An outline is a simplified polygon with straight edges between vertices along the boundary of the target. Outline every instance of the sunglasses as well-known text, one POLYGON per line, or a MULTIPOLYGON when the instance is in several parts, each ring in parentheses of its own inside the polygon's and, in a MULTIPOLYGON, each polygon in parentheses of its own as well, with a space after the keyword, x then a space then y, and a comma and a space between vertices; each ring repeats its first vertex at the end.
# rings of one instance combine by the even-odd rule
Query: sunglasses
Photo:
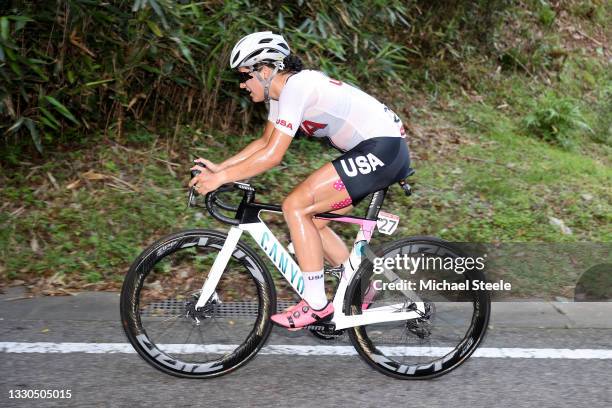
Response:
POLYGON ((244 83, 251 79, 252 77, 252 72, 244 72, 236 71, 236 73, 239 83, 244 83))

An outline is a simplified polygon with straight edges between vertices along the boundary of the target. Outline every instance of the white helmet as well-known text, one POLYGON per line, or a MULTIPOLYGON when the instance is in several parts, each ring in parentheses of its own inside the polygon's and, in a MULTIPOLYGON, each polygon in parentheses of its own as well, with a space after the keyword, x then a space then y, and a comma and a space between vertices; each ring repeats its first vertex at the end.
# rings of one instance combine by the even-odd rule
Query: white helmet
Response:
POLYGON ((230 60, 230 65, 232 69, 243 67, 251 67, 259 62, 268 61, 273 61, 278 68, 283 69, 283 59, 290 54, 290 49, 284 38, 280 35, 274 34, 270 31, 251 33, 236 43, 231 53, 230 60))

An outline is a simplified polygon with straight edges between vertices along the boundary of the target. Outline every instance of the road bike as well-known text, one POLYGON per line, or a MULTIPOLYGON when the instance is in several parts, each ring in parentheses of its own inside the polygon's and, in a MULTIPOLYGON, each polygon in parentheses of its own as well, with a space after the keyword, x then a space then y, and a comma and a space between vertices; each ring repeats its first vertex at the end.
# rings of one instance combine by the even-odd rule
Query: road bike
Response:
MULTIPOLYGON (((234 182, 207 194, 202 206, 190 190, 188 206, 205 208, 212 217, 232 227, 227 233, 206 229, 190 229, 165 236, 150 246, 134 261, 125 278, 120 301, 122 323, 127 337, 137 352, 147 363, 168 374, 189 378, 210 378, 230 373, 249 361, 262 349, 272 330, 270 316, 297 302, 295 298, 304 292, 304 281, 298 264, 270 230, 262 218, 265 213, 283 213, 280 205, 257 203, 255 188, 248 183, 234 182), (277 288, 264 260, 241 238, 246 231, 290 286, 277 288), (226 201, 232 197, 239 200, 239 204, 226 201)), ((331 318, 304 328, 322 341, 348 337, 360 357, 376 370, 397 379, 429 379, 448 373, 466 361, 484 339, 490 314, 490 293, 469 283, 485 280, 483 270, 469 268, 461 273, 444 269, 440 260, 460 260, 467 256, 462 248, 437 238, 420 236, 399 239, 373 249, 369 244, 375 231, 394 233, 399 218, 381 211, 388 187, 372 194, 365 217, 325 213, 317 214, 316 218, 358 225, 359 229, 348 260, 341 268, 330 268, 336 288, 333 303, 335 312, 331 318), (409 286, 409 281, 463 284, 466 290, 436 290, 430 286, 409 286), (421 259, 421 268, 407 267, 393 260, 421 259), (423 267, 433 259, 434 268, 423 267)), ((405 179, 398 182, 406 194, 410 196, 411 188, 405 179)))

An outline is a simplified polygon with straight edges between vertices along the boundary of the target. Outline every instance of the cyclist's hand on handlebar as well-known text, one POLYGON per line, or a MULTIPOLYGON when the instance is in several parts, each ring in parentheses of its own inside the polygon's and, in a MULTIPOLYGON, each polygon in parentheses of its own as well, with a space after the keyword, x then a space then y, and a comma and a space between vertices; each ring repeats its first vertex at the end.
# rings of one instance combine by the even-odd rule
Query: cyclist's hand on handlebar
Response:
POLYGON ((199 194, 204 195, 219 188, 223 183, 223 181, 220 175, 212 172, 206 168, 199 165, 195 165, 189 170, 197 170, 202 172, 190 180, 189 187, 194 187, 199 194))
POLYGON ((212 162, 209 160, 203 158, 199 158, 194 160, 195 163, 201 163, 209 170, 213 173, 216 173, 222 169, 220 165, 212 162))

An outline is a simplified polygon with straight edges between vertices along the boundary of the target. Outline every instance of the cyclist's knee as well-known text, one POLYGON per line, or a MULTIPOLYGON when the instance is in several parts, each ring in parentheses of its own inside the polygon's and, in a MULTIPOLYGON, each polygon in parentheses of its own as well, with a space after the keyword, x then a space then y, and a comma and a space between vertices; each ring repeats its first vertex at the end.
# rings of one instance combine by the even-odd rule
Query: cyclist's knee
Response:
POLYGON ((283 215, 291 217, 296 216, 300 217, 303 216, 308 215, 306 209, 310 205, 312 198, 307 194, 305 194, 299 191, 294 191, 286 197, 282 204, 283 215))
POLYGON ((285 198, 282 204, 282 210, 285 217, 289 216, 290 217, 297 215, 301 215, 304 207, 300 204, 300 200, 292 194, 285 198))

